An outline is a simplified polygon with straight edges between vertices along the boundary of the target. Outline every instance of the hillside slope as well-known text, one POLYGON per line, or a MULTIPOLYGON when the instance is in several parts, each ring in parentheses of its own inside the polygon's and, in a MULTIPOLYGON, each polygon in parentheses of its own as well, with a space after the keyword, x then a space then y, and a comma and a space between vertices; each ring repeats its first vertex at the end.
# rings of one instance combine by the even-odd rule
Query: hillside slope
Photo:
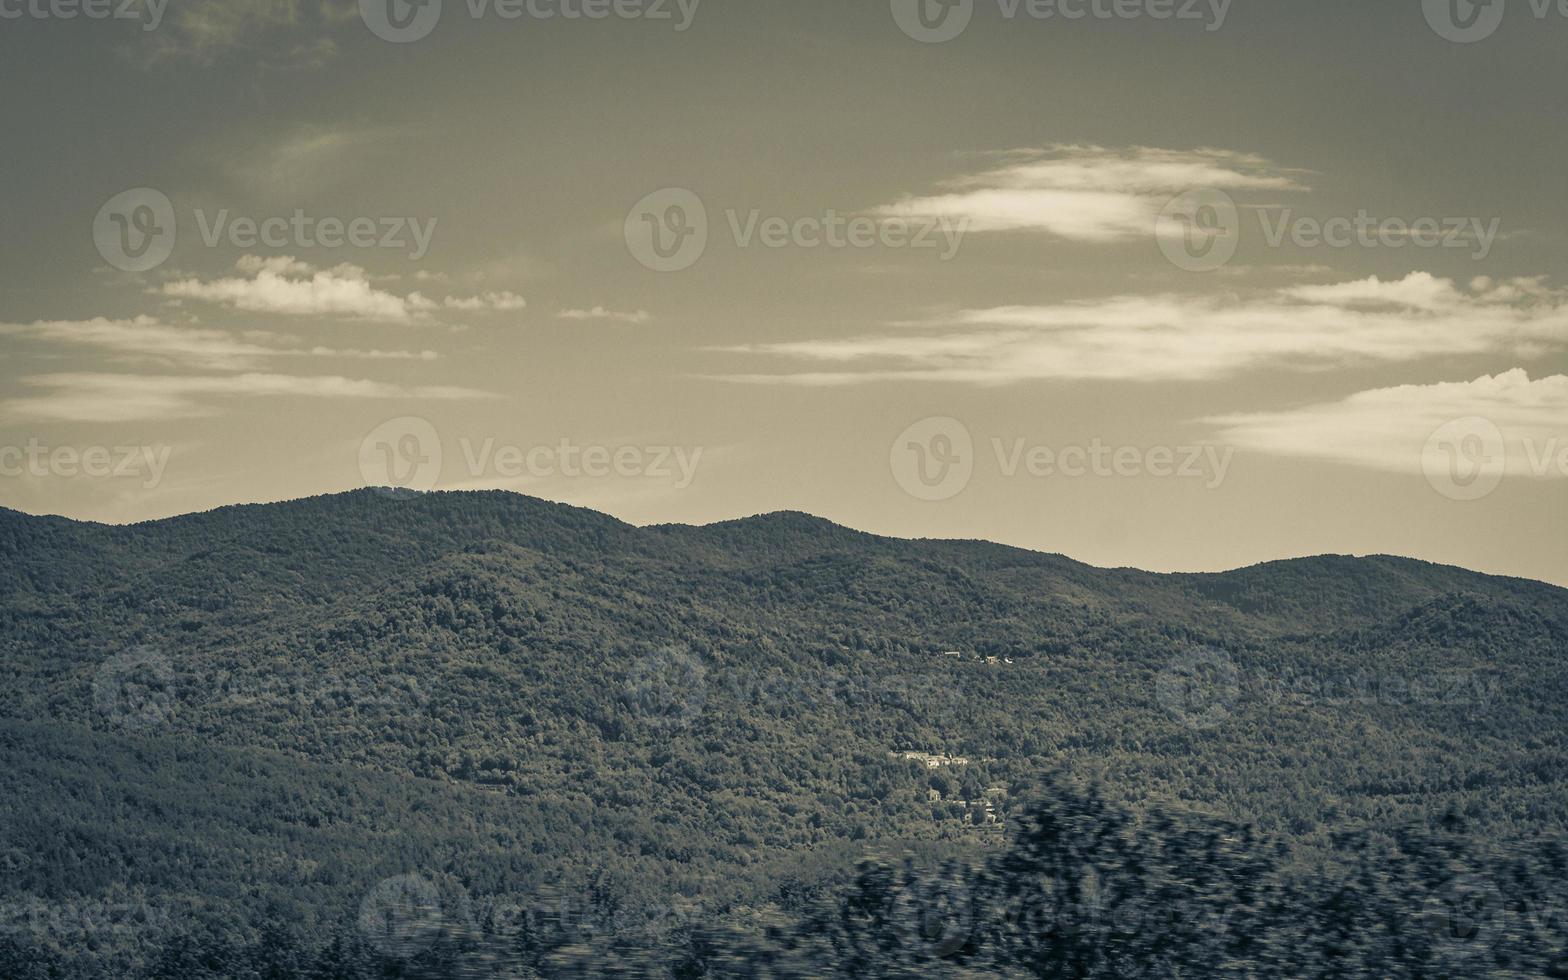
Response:
POLYGON ((906 541, 861 534, 802 514, 777 514, 705 527, 633 527, 597 513, 498 492, 409 496, 368 491, 113 528, 0 512, 0 627, 5 638, 0 706, 8 899, 68 903, 109 895, 160 896, 167 904, 223 896, 205 923, 352 921, 361 898, 390 875, 448 876, 473 894, 560 885, 610 908, 630 901, 715 910, 776 901, 778 881, 839 873, 849 853, 900 847, 993 848, 1006 837, 1015 803, 1049 770, 1098 779, 1123 803, 1192 809, 1257 825, 1308 850, 1330 851, 1334 833, 1431 822, 1453 810, 1500 838, 1562 832, 1568 817, 1568 761, 1556 736, 1568 723, 1568 591, 1401 559, 1324 557, 1201 576, 1110 570, 982 542, 906 541))

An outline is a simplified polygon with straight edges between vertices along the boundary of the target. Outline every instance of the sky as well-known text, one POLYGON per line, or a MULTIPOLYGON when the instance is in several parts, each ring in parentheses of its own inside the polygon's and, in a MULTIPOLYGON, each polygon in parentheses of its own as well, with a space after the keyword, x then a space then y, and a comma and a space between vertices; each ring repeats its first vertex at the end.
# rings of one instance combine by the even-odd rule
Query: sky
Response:
POLYGON ((5 179, 0 190, 0 507, 117 523, 386 484, 425 490, 507 489, 593 508, 635 523, 704 523, 787 509, 898 537, 984 538, 1106 566, 1204 572, 1311 554, 1395 554, 1568 585, 1568 175, 1561 95, 1568 72, 1568 14, 1539 0, 1316 0, 426 0, 0 0, 5 179))

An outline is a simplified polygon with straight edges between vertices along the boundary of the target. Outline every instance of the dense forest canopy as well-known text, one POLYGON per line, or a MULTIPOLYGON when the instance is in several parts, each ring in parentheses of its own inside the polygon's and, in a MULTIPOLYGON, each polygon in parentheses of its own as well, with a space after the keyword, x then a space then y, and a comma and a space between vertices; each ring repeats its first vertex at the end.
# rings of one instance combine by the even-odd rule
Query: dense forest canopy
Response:
POLYGON ((1152 575, 981 543, 882 539, 788 512, 708 527, 633 527, 592 512, 502 493, 415 495, 368 491, 113 528, 0 511, 1 692, 0 975, 17 976, 723 975, 1014 973, 1018 975, 1540 975, 1562 969, 1562 909, 1568 591, 1397 558, 1321 557, 1213 575, 1152 575))

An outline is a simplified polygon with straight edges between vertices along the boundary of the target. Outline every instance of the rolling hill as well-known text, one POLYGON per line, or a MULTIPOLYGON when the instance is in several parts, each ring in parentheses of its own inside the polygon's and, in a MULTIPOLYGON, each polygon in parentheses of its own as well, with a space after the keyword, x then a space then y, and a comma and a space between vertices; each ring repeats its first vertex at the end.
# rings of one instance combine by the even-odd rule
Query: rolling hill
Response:
POLYGON ((708 526, 633 527, 598 513, 503 493, 413 495, 368 491, 114 527, 0 511, 0 618, 6 682, 0 690, 0 867, 12 941, 127 976, 184 941, 253 943, 274 932, 303 945, 351 928, 387 881, 428 881, 449 912, 564 895, 599 929, 662 928, 787 911, 848 876, 857 858, 898 852, 975 857, 1007 847, 1044 775, 1096 783, 1114 806, 1250 824, 1288 848, 1300 867, 1330 861, 1345 834, 1382 836, 1457 819, 1498 843, 1561 836, 1567 820, 1568 591, 1399 558, 1322 556, 1217 574, 1154 575, 978 542, 895 540, 787 512, 708 526), (76 926, 104 907, 136 909, 129 922, 76 926))

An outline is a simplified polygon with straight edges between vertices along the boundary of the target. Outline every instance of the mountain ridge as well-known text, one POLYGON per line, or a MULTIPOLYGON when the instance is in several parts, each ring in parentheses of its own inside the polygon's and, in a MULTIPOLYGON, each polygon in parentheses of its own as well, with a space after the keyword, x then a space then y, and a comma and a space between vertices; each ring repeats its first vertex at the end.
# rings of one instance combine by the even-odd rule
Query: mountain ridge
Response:
POLYGON ((320 507, 338 507, 368 500, 409 502, 467 498, 510 505, 533 514, 584 520, 602 533, 646 532, 654 535, 692 533, 727 540, 782 533, 798 539, 864 544, 924 544, 958 548, 976 548, 1059 562, 1081 569, 1111 574, 1129 573, 1156 578, 1201 580, 1303 570, 1340 572, 1347 568, 1390 567, 1403 570, 1461 574, 1495 582, 1524 583, 1568 594, 1568 588, 1533 578, 1478 571, 1466 567, 1387 553, 1354 555, 1331 552, 1267 560, 1215 571, 1155 571, 1133 566, 1099 566, 1066 555, 979 538, 900 537, 864 531, 803 511, 787 509, 699 524, 674 523, 634 524, 593 509, 504 490, 441 491, 425 493, 368 488, 267 502, 230 504, 211 509, 123 524, 104 523, 52 514, 34 514, 0 506, 0 519, 24 523, 34 522, 58 529, 146 530, 170 527, 201 527, 259 514, 297 512, 320 507))

